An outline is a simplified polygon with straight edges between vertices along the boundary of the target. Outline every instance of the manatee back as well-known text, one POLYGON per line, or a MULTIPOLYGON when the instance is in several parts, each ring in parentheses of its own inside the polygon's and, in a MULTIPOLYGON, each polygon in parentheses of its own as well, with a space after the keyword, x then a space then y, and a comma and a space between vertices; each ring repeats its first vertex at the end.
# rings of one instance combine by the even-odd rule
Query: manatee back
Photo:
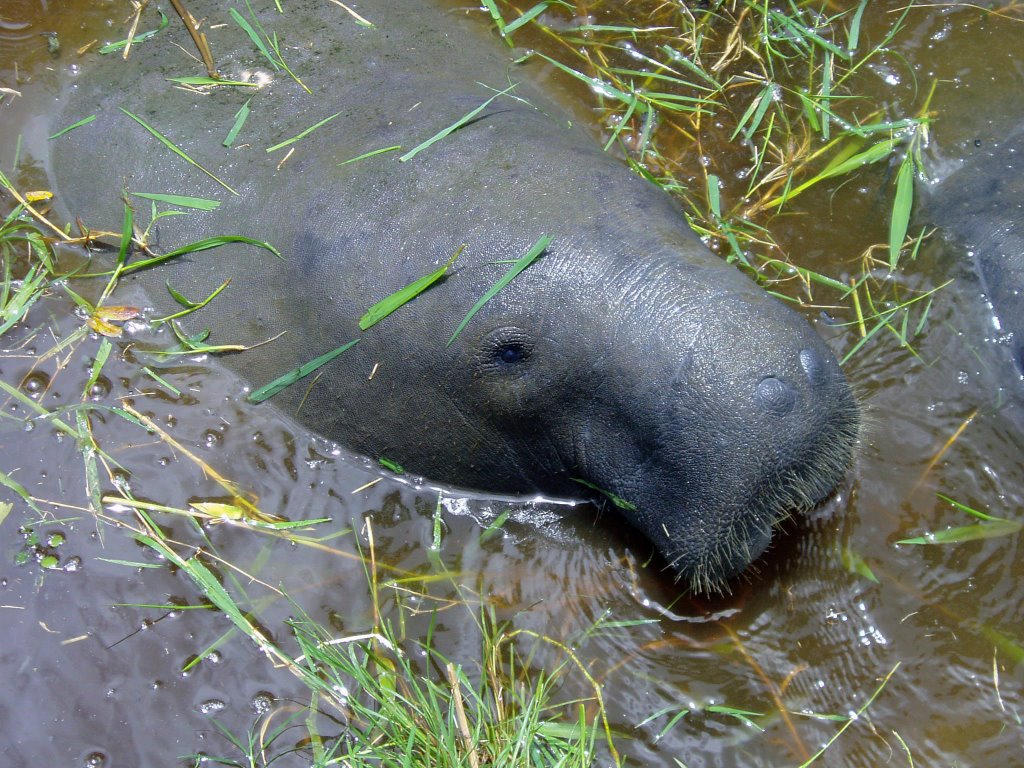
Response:
POLYGON ((994 310, 1000 334, 1009 344, 1018 373, 1024 376, 1024 129, 997 144, 981 148, 958 169, 942 182, 928 206, 928 217, 943 230, 947 237, 964 247, 972 257, 986 295, 994 310))
MULTIPOLYGON (((58 196, 69 217, 82 215, 93 228, 120 226, 123 190, 208 197, 222 202, 216 211, 160 219, 150 238, 158 253, 216 234, 239 234, 268 241, 282 250, 283 261, 251 246, 231 245, 177 259, 137 276, 160 315, 178 310, 164 282, 196 302, 231 277, 229 288, 183 323, 189 332, 212 329, 211 343, 259 346, 221 359, 256 387, 358 337, 360 342, 328 367, 310 391, 305 381, 276 395, 273 403, 319 432, 367 455, 417 455, 416 470, 466 486, 522 492, 532 487, 515 473, 518 446, 486 419, 491 407, 483 402, 472 419, 463 404, 478 388, 467 359, 501 315, 547 335, 575 333, 597 345, 610 333, 586 318, 612 319, 602 287, 643 280, 638 265, 658 257, 684 273, 679 298, 696 306, 707 292, 731 292, 734 305, 775 318, 782 310, 747 278, 724 264, 699 243, 670 198, 607 154, 511 65, 511 53, 464 19, 421 2, 390 0, 359 5, 377 28, 364 29, 336 5, 293 0, 282 14, 262 12, 260 22, 279 35, 288 66, 314 91, 310 96, 282 71, 260 90, 228 86, 203 95, 177 89, 166 78, 201 74, 202 67, 185 54, 195 48, 178 24, 134 51, 129 62, 91 56, 68 95, 60 127, 93 113, 98 119, 56 140, 52 161, 58 196), (467 245, 450 276, 366 334, 357 322, 371 304, 438 268, 463 244, 467 245), (556 237, 543 258, 486 305, 451 348, 445 344, 468 310, 540 236, 556 237), (456 469, 441 437, 451 434, 485 445, 510 469, 499 479, 479 461, 456 469), (405 163, 397 150, 346 163, 371 151, 400 145, 404 153, 482 105, 511 82, 519 83, 460 128, 405 163), (239 194, 233 193, 161 144, 124 109, 156 128, 239 194), (232 148, 221 144, 236 113, 250 99, 250 115, 232 148), (336 114, 333 119, 290 147, 268 153, 269 148, 336 114)), ((221 3, 192 0, 191 13, 205 17, 218 66, 227 78, 267 65, 221 3)), ((580 367, 604 358, 579 342, 580 367)))
MULTIPOLYGON (((399 150, 344 165, 365 153, 399 144, 405 152, 475 108, 510 83, 510 55, 461 14, 447 13, 414 0, 390 0, 359 5, 376 27, 366 29, 340 7, 310 0, 292 0, 284 12, 258 11, 258 22, 278 37, 286 63, 313 93, 309 94, 283 71, 274 71, 221 2, 193 0, 188 9, 204 22, 218 68, 224 78, 265 82, 260 88, 224 87, 202 94, 176 87, 168 78, 205 74, 187 32, 177 19, 155 38, 134 47, 130 59, 92 54, 84 58, 79 78, 62 97, 65 104, 54 131, 91 114, 97 119, 55 140, 50 161, 60 206, 68 221, 81 216, 92 229, 116 229, 122 223, 123 191, 195 196, 220 201, 217 210, 163 218, 149 232, 149 242, 158 254, 218 234, 242 235, 269 242, 282 251, 283 261, 253 246, 229 245, 176 259, 137 275, 158 315, 179 310, 164 283, 195 301, 208 295, 229 277, 231 286, 206 308, 183 321, 188 330, 212 329, 216 343, 255 345, 286 331, 282 340, 224 360, 257 386, 359 335, 357 319, 375 301, 438 267, 462 243, 490 229, 490 243, 509 233, 494 217, 511 217, 508 193, 486 183, 505 171, 478 162, 474 179, 465 176, 472 163, 453 163, 466 144, 465 135, 446 140, 406 163, 398 163, 399 150), (127 112, 153 127, 224 183, 219 182, 168 149, 127 112), (246 104, 250 113, 232 147, 222 145, 237 113, 246 104), (266 150, 333 116, 328 123, 291 145, 270 153, 266 150), (479 215, 470 223, 473 198, 479 215)), ((564 124, 547 121, 535 129, 550 134, 550 150, 538 146, 538 168, 564 144, 590 146, 564 124)), ((505 252, 470 247, 455 267, 464 268, 512 255, 505 252)), ((504 96, 495 101, 490 113, 538 111, 504 96)), ((149 202, 130 196, 139 226, 147 224, 149 202)), ((545 98, 523 83, 514 91, 536 108, 545 98)))

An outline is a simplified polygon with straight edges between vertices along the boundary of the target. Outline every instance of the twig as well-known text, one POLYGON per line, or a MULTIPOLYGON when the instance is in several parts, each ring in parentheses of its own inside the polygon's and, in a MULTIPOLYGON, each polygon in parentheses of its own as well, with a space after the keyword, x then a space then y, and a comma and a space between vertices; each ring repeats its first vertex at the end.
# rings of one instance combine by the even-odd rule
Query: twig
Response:
POLYGON ((219 78, 219 74, 216 68, 205 34, 198 30, 191 15, 185 8, 181 0, 170 0, 171 4, 181 18, 194 42, 201 56, 210 78, 219 78))
POLYGON ((469 728, 468 720, 464 708, 463 700, 459 683, 453 662, 448 662, 446 669, 448 679, 452 692, 456 713, 457 722, 462 740, 472 768, 479 768, 479 761, 469 728))
POLYGON ((141 19, 141 14, 147 5, 149 0, 144 0, 141 2, 133 2, 135 11, 127 37, 127 40, 123 50, 122 57, 125 62, 128 59, 131 47, 141 19))

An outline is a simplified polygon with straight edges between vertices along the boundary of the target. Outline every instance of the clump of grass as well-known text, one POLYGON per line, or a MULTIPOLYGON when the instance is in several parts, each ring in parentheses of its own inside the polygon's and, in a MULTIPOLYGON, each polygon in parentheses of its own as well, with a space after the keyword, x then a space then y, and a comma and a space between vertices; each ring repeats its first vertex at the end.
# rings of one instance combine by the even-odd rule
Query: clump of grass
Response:
POLYGON ((45 241, 42 232, 34 222, 24 216, 24 208, 18 204, 5 218, 0 226, 0 305, 0 337, 25 318, 33 305, 51 284, 55 273, 52 253, 45 241), (27 268, 16 273, 14 267, 16 261, 27 262, 27 268))
POLYGON ((822 290, 830 302, 856 314, 856 301, 870 291, 886 316, 876 327, 894 330, 906 347, 913 333, 900 333, 916 297, 890 295, 902 289, 890 275, 916 254, 922 235, 907 239, 915 179, 920 171, 920 148, 927 129, 927 103, 916 115, 887 116, 885 106, 863 96, 861 74, 888 54, 888 47, 901 32, 909 7, 893 17, 879 40, 869 42, 864 31, 869 2, 862 0, 845 10, 830 14, 803 2, 779 6, 747 0, 724 0, 704 6, 658 4, 637 24, 622 24, 613 4, 591 3, 584 10, 568 2, 517 3, 513 0, 489 0, 484 4, 498 32, 507 39, 530 32, 543 52, 532 53, 588 87, 601 113, 608 145, 618 142, 627 152, 635 170, 683 200, 693 228, 773 292, 804 305, 817 306, 822 290), (864 259, 851 285, 787 255, 772 234, 773 220, 780 212, 794 210, 799 194, 840 183, 874 164, 896 164, 887 260, 864 259), (696 162, 698 155, 714 155, 712 162, 696 162))
POLYGON ((299 659, 330 689, 351 691, 346 700, 350 715, 349 726, 331 749, 338 763, 358 768, 381 765, 427 765, 445 768, 459 766, 581 766, 594 764, 596 743, 601 737, 600 718, 588 718, 583 701, 557 702, 557 689, 568 668, 568 661, 554 670, 528 677, 513 641, 518 634, 498 625, 492 617, 480 622, 483 667, 470 673, 423 641, 404 651, 389 622, 382 623, 379 634, 359 639, 332 638, 323 628, 305 617, 290 623, 303 654, 299 659), (426 658, 426 671, 412 661, 415 656, 426 658))
MULTIPOLYGON (((395 572, 376 561, 371 523, 366 521, 369 554, 335 553, 361 559, 372 604, 372 616, 364 630, 342 637, 314 620, 295 602, 283 631, 266 631, 261 616, 269 604, 291 597, 221 557, 203 527, 215 522, 260 536, 283 539, 296 546, 323 549, 330 539, 355 533, 350 529, 321 532, 328 519, 289 521, 259 511, 245 493, 131 405, 124 408, 136 422, 200 468, 226 491, 231 502, 191 502, 187 509, 135 499, 128 488, 104 497, 96 518, 132 536, 190 579, 201 597, 190 608, 216 611, 231 621, 231 628, 189 662, 191 667, 219 645, 243 637, 254 643, 275 667, 289 673, 309 689, 309 705, 284 704, 243 733, 234 733, 218 723, 227 753, 196 755, 197 763, 237 766, 269 765, 301 748, 312 765, 363 768, 386 766, 485 766, 583 768, 602 760, 620 764, 605 711, 601 687, 571 648, 554 638, 500 622, 488 608, 462 598, 455 610, 466 610, 478 634, 480 650, 472 662, 450 658, 434 645, 432 629, 422 638, 408 638, 403 594, 416 591, 415 584, 448 579, 459 590, 455 577, 436 559, 441 572, 422 576, 395 572), (165 515, 191 520, 195 543, 169 538, 159 521, 165 515), (557 649, 562 656, 553 669, 535 670, 527 662, 542 644, 557 649), (590 692, 585 698, 568 698, 559 691, 569 676, 581 676, 590 692), (253 584, 267 588, 263 596, 252 594, 253 584)), ((156 603, 137 607, 176 611, 182 607, 156 603)), ((423 600, 418 600, 415 612, 422 612, 423 600)))
MULTIPOLYGON (((316 766, 343 765, 353 768, 384 766, 476 766, 585 768, 594 764, 601 741, 615 764, 619 763, 598 685, 569 647, 552 638, 503 625, 485 608, 474 618, 480 637, 480 664, 469 668, 443 655, 429 640, 408 641, 381 612, 381 585, 373 552, 364 563, 373 603, 373 624, 367 631, 341 638, 313 620, 294 602, 294 619, 287 621, 298 655, 272 640, 245 605, 254 605, 238 578, 219 579, 204 560, 218 556, 207 538, 199 551, 168 539, 151 515, 167 512, 190 515, 188 510, 172 510, 122 499, 136 514, 135 537, 190 577, 210 605, 230 619, 235 629, 257 645, 276 665, 286 668, 310 689, 312 696, 307 717, 294 727, 305 728, 316 766), (552 645, 564 652, 564 660, 554 670, 531 673, 516 646, 524 640, 552 645), (562 679, 574 670, 586 678, 594 694, 584 700, 560 700, 558 692, 562 679), (336 735, 324 736, 316 724, 318 712, 345 724, 336 735)), ((284 730, 267 726, 256 739, 252 730, 244 737, 220 730, 241 755, 201 758, 225 765, 253 765, 256 752, 265 755, 284 730)), ((263 526, 261 533, 292 537, 288 529, 263 526)), ((281 748, 266 764, 295 748, 281 748)), ((403 610, 396 597, 396 610, 403 610)))

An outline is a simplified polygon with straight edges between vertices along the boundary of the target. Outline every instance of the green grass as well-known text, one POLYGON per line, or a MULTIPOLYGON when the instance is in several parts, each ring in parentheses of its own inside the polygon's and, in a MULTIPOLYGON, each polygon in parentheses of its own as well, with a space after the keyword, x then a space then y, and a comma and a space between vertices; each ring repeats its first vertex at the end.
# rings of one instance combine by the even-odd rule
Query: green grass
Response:
POLYGON ((863 28, 870 4, 865 0, 837 13, 823 13, 818 5, 796 1, 781 5, 748 0, 726 0, 702 6, 655 5, 637 25, 620 22, 612 3, 590 4, 585 13, 608 23, 579 23, 572 3, 521 4, 499 0, 484 3, 499 35, 525 46, 524 32, 540 51, 531 53, 587 87, 600 113, 607 147, 620 142, 637 172, 681 198, 694 229, 776 295, 809 307, 824 303, 852 314, 856 309, 856 288, 872 293, 881 307, 892 301, 900 307, 887 315, 880 326, 898 330, 914 297, 896 295, 903 289, 890 276, 916 255, 922 235, 908 237, 915 179, 921 172, 920 150, 928 127, 928 100, 917 114, 892 117, 861 93, 869 65, 884 58, 904 26, 909 7, 892 16, 880 38, 869 42, 863 28), (771 233, 779 213, 799 210, 798 197, 809 192, 829 189, 859 175, 868 165, 896 167, 885 262, 866 260, 851 285, 784 252, 771 233), (690 187, 682 177, 693 173, 694 160, 688 156, 700 142, 716 147, 711 154, 729 156, 728 165, 704 167, 705 183, 690 187), (889 274, 879 273, 878 264, 886 264, 889 274))
MULTIPOLYGON (((363 562, 373 603, 373 624, 366 631, 340 637, 314 621, 294 602, 286 632, 273 632, 284 641, 272 641, 258 619, 258 601, 248 595, 241 578, 217 576, 207 562, 222 562, 208 538, 200 550, 168 540, 153 515, 167 514, 207 516, 198 510, 175 510, 124 498, 104 500, 129 505, 137 521, 126 525, 138 541, 188 576, 210 606, 229 619, 234 628, 215 645, 237 633, 249 639, 269 658, 303 682, 312 693, 307 712, 274 727, 254 728, 243 736, 220 729, 231 752, 205 757, 221 765, 256 766, 256 755, 269 751, 273 759, 296 749, 274 744, 288 729, 305 729, 313 766, 423 766, 506 766, 510 768, 567 768, 592 766, 600 753, 618 765, 619 758, 605 713, 601 689, 571 648, 553 638, 500 623, 488 609, 464 607, 479 636, 480 650, 477 663, 451 660, 431 644, 431 633, 419 640, 406 638, 396 627, 405 627, 404 619, 383 616, 381 593, 394 594, 392 614, 404 611, 395 583, 380 577, 372 550, 363 562), (530 671, 522 645, 550 645, 562 653, 562 661, 551 670, 530 671), (581 676, 592 692, 584 699, 564 700, 559 692, 564 677, 581 676), (345 722, 344 728, 331 734, 322 733, 318 711, 345 722)), ((264 527, 263 535, 293 537, 288 529, 264 527)), ((323 521, 306 521, 300 524, 306 530, 323 521)), ((455 583, 455 574, 441 575, 455 583)))
POLYGON ((141 126, 169 150, 214 180, 232 194, 238 196, 238 192, 212 172, 190 156, 160 131, 136 115, 120 107, 121 112, 141 126))
POLYGON ((1024 529, 1024 521, 1003 518, 991 515, 954 500, 942 494, 937 494, 939 498, 952 506, 956 509, 977 519, 977 523, 965 526, 957 526, 926 533, 920 536, 898 540, 896 544, 918 545, 955 544, 970 541, 983 540, 1017 534, 1024 529))

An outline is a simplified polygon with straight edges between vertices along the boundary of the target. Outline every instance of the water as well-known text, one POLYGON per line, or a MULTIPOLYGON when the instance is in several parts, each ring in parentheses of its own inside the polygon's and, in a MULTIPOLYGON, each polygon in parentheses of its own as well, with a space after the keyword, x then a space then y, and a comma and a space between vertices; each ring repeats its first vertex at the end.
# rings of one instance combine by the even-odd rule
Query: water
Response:
MULTIPOLYGON (((940 294, 912 355, 884 332, 849 362, 847 372, 865 401, 869 425, 850 481, 829 504, 795 525, 727 599, 680 599, 670 582, 636 562, 629 538, 593 509, 445 495, 441 557, 457 577, 428 584, 436 489, 379 477, 378 471, 263 409, 239 402, 240 383, 206 359, 154 360, 142 350, 169 343, 141 327, 119 340, 87 400, 103 405, 133 404, 177 444, 106 411, 94 412, 91 431, 105 453, 99 464, 100 494, 113 495, 125 483, 136 497, 171 507, 230 498, 204 464, 229 478, 262 508, 295 519, 330 517, 316 544, 293 543, 228 524, 204 526, 211 547, 247 575, 220 568, 272 636, 284 642, 291 606, 270 588, 279 587, 340 636, 368 630, 374 612, 357 546, 368 552, 370 531, 383 584, 397 578, 403 589, 383 588, 381 610, 395 617, 395 604, 439 610, 436 641, 446 655, 471 668, 480 653, 469 610, 448 600, 482 598, 513 624, 574 644, 592 676, 601 682, 621 749, 636 765, 798 765, 836 733, 840 724, 796 713, 851 714, 900 663, 866 714, 830 746, 820 765, 907 765, 903 742, 917 765, 1014 765, 1024 749, 1019 632, 1024 613, 1020 536, 933 547, 897 545, 897 540, 970 522, 936 493, 997 515, 1019 519, 1024 491, 1021 431, 999 407, 1010 393, 977 283, 949 249, 929 246, 900 278, 908 290, 931 287, 955 276, 957 286, 940 294), (759 712, 760 731, 708 705, 759 712), (483 529, 507 508, 514 513, 499 535, 480 541, 483 529), (637 729, 634 725, 669 707, 693 710, 664 733, 674 710, 637 729), (868 564, 877 584, 844 565, 843 552, 868 564), (142 370, 145 364, 181 394, 175 394, 142 370), (945 453, 943 446, 974 416, 945 453)), ((4 765, 176 765, 190 752, 231 753, 210 718, 240 733, 268 708, 309 701, 303 687, 238 636, 217 642, 231 627, 217 612, 133 606, 204 604, 193 583, 153 554, 114 526, 133 517, 108 502, 104 524, 91 516, 82 450, 50 421, 30 420, 28 406, 4 396, 0 426, 0 468, 38 499, 39 514, 5 491, 14 508, 0 526, 0 614, 5 620, 0 662, 8 693, 0 704, 4 765)), ((1009 6, 1003 18, 968 8, 916 8, 888 53, 857 84, 885 104, 889 117, 915 113, 938 78, 929 162, 939 175, 976 141, 993 140, 1019 117, 1010 107, 1024 83, 1021 12, 1009 6)), ((5 4, 0 12, 0 84, 23 93, 0 104, 0 166, 21 189, 46 189, 45 127, 62 79, 76 76, 76 48, 92 39, 121 39, 128 11, 119 3, 84 3, 74 12, 37 1, 5 4), (49 31, 57 31, 60 53, 48 51, 49 31)), ((804 194, 794 212, 771 221, 773 235, 801 264, 835 275, 858 274, 861 253, 886 237, 892 171, 879 165, 836 187, 804 194)), ((72 301, 58 289, 35 305, 25 326, 4 336, 0 377, 51 410, 80 402, 101 340, 85 335, 54 355, 46 352, 82 325, 72 301)), ((725 181, 723 199, 736 198, 747 153, 724 148, 724 125, 710 124, 700 146, 682 135, 673 155, 680 177, 699 190, 707 164, 725 181)), ((808 311, 841 354, 857 342, 854 330, 825 325, 818 310, 808 311)), ((877 41, 897 4, 872 4, 863 33, 877 41)), ((200 543, 189 521, 167 513, 156 518, 169 537, 200 543)), ((552 80, 600 130, 602 117, 569 81, 552 80)), ((427 619, 411 615, 404 631, 419 638, 427 619)), ((560 652, 541 645, 536 663, 560 661, 560 652)), ((569 677, 565 692, 586 694, 584 681, 569 677)), ((593 18, 612 23, 603 7, 591 3, 593 18)))

